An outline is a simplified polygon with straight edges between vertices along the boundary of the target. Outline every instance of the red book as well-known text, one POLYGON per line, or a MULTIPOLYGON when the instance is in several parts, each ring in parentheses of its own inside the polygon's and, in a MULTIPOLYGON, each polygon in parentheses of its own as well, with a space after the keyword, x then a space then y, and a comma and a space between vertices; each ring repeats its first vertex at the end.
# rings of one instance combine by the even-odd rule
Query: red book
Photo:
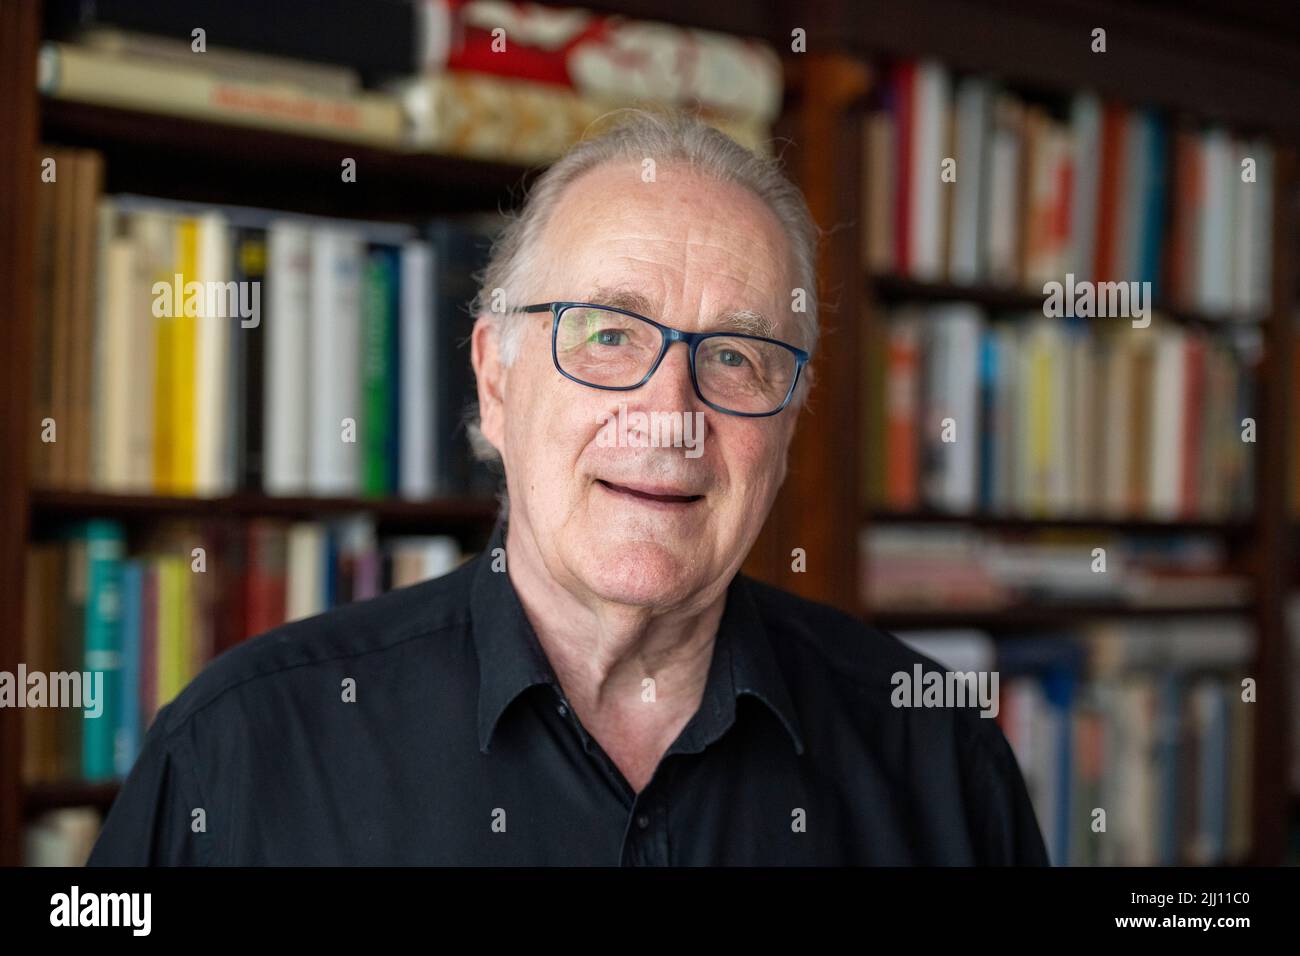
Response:
POLYGON ((889 507, 894 510, 914 510, 919 502, 918 418, 920 347, 916 326, 900 323, 891 328, 889 335, 886 375, 886 496, 889 507))
POLYGON ((1124 149, 1126 134, 1125 110, 1116 104, 1107 104, 1104 109, 1102 129, 1102 158, 1099 179, 1096 244, 1096 258, 1094 268, 1094 281, 1111 281, 1115 278, 1117 237, 1119 213, 1118 206, 1123 173, 1124 149))
POLYGON ((253 521, 248 528, 247 542, 248 554, 245 581, 245 606, 244 637, 250 637, 263 633, 284 623, 286 616, 287 582, 286 559, 287 538, 284 527, 272 521, 253 521))
POLYGON ((913 118, 916 64, 910 60, 895 64, 893 72, 897 158, 895 167, 896 189, 894 197, 895 207, 895 268, 898 275, 908 275, 911 270, 909 251, 910 240, 911 180, 911 157, 914 122, 913 118))

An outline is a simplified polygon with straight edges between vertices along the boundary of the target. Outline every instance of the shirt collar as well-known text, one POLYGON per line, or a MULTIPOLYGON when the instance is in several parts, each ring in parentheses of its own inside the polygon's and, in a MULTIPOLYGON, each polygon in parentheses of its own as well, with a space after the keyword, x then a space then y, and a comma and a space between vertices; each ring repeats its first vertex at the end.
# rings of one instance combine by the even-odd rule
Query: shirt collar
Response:
MULTIPOLYGON (((481 752, 487 753, 497 722, 514 699, 534 685, 549 684, 559 690, 560 684, 540 644, 505 569, 505 524, 499 520, 483 553, 476 560, 471 597, 472 628, 479 664, 478 733, 481 752)), ((729 588, 701 705, 670 752, 699 752, 716 740, 734 723, 737 698, 741 695, 753 696, 765 705, 785 728, 798 755, 804 751, 801 729, 789 692, 757 607, 743 576, 736 576, 729 588)))

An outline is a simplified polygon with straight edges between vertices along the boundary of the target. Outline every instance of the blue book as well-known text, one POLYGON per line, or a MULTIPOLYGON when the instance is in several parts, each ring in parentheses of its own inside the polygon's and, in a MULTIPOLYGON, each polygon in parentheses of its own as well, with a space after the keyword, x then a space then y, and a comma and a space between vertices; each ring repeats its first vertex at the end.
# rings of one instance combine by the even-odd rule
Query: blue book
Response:
POLYGON ((1078 686, 1082 678, 1086 649, 1066 634, 1029 637, 1001 641, 998 646, 998 664, 1001 681, 1024 675, 1036 676, 1039 680, 1046 700, 1051 708, 1055 741, 1053 779, 1049 789, 1054 798, 1051 829, 1043 834, 1052 865, 1066 865, 1070 858, 1073 812, 1071 800, 1074 758, 1073 749, 1073 717, 1078 686))
POLYGON ((1168 866, 1178 865, 1179 860, 1179 820, 1180 740, 1182 729, 1183 706, 1182 679, 1176 671, 1170 670, 1159 675, 1159 697, 1155 743, 1155 766, 1158 791, 1159 818, 1156 822, 1157 830, 1157 865, 1168 866))
POLYGON ((997 459, 997 392, 999 372, 998 340, 996 330, 986 325, 981 333, 979 394, 981 407, 980 420, 983 424, 980 435, 980 447, 978 457, 978 508, 985 512, 993 511, 994 497, 995 466, 997 459))
POLYGON ((1139 272, 1139 281, 1150 281, 1153 300, 1160 295, 1160 260, 1163 241, 1165 196, 1167 185, 1166 167, 1167 163, 1168 139, 1165 123, 1153 112, 1146 112, 1143 118, 1147 128, 1147 170, 1145 195, 1141 199, 1144 211, 1141 217, 1139 272))
POLYGON ((140 699, 142 648, 144 564, 136 559, 123 562, 121 570, 121 697, 115 753, 115 768, 118 776, 126 776, 139 753, 142 733, 140 699))
POLYGON ((82 532, 86 545, 87 584, 84 623, 84 667, 100 696, 94 707, 83 710, 82 759, 82 776, 92 781, 112 780, 116 773, 115 747, 121 707, 121 608, 120 575, 125 549, 125 537, 121 526, 114 522, 93 519, 84 525, 82 532))

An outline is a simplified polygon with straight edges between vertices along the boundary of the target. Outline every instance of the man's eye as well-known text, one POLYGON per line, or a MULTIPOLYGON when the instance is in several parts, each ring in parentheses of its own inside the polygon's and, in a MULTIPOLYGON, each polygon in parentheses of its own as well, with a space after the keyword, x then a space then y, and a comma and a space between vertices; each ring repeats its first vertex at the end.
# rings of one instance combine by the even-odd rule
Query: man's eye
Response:
POLYGON ((593 334, 592 339, 596 344, 611 346, 623 345, 626 339, 626 334, 623 330, 611 329, 599 330, 593 334))
POLYGON ((743 367, 747 362, 745 357, 735 350, 725 349, 717 353, 717 358, 721 364, 733 367, 743 367))

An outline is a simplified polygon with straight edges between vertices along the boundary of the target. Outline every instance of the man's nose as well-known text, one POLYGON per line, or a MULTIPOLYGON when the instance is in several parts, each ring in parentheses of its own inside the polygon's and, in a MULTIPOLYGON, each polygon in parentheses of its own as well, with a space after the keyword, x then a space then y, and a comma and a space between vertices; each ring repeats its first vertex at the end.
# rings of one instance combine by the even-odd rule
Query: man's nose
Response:
POLYGON ((649 381, 639 390, 641 401, 654 410, 687 410, 698 402, 691 379, 688 345, 675 341, 670 346, 662 361, 649 381))

